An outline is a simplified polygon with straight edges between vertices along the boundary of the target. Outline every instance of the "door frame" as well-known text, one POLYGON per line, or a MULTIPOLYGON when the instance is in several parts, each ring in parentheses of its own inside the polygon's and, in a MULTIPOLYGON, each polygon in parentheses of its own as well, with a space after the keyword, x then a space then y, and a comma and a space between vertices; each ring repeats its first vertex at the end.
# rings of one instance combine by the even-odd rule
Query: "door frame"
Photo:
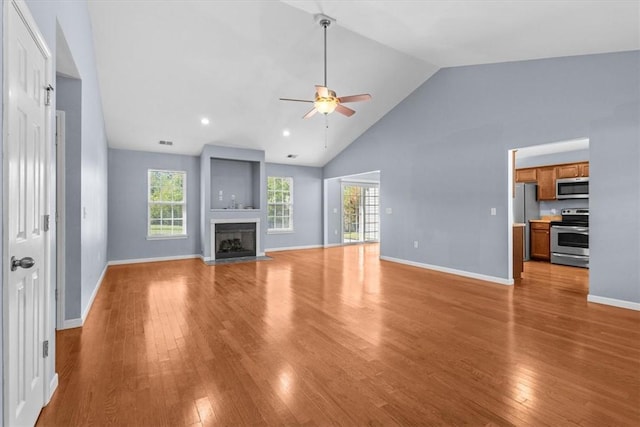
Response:
POLYGON ((60 330, 64 329, 65 313, 65 302, 66 254, 65 250, 66 244, 65 209, 66 191, 65 193, 66 177, 65 169, 66 137, 65 129, 66 111, 56 110, 55 142, 56 168, 55 180, 56 186, 56 201, 53 221, 56 228, 56 251, 55 255, 56 275, 56 285, 55 289, 56 301, 56 328, 60 330))
MULTIPOLYGON (((341 213, 340 222, 341 226, 340 230, 340 242, 342 245, 355 244, 368 243, 364 237, 366 231, 362 230, 363 237, 362 241, 350 242, 346 243, 344 240, 344 190, 345 186, 360 186, 361 188, 370 187, 374 187, 378 188, 378 192, 380 191, 380 181, 369 180, 365 179, 349 179, 345 178, 340 180, 340 199, 341 197, 340 208, 341 213)), ((381 217, 380 206, 380 195, 378 194, 378 227, 380 228, 381 217)), ((380 229, 379 228, 377 244, 380 242, 380 229)), ((360 224, 364 227, 367 223, 363 220, 360 224)), ((363 213, 363 219, 366 215, 366 212, 363 213)), ((362 200, 364 200, 364 192, 362 195, 362 200)))
MULTIPOLYGON (((3 127, 2 131, 3 141, 2 145, 3 153, 7 150, 9 114, 8 108, 9 102, 9 80, 7 74, 9 29, 8 22, 9 11, 12 7, 17 10, 44 56, 46 61, 44 81, 48 84, 53 84, 53 56, 37 24, 24 0, 10 0, 3 3, 3 58, 3 103, 3 127)), ((44 323, 44 340, 49 341, 49 356, 43 363, 43 401, 45 405, 49 402, 51 397, 57 386, 57 374, 52 375, 55 370, 55 333, 51 333, 53 329, 51 320, 52 312, 56 308, 52 304, 52 260, 55 255, 55 248, 52 248, 52 236, 55 232, 55 223, 50 216, 49 229, 45 234, 45 265, 43 313, 44 323)), ((3 372, 7 371, 8 354, 13 350, 7 347, 8 325, 7 316, 9 311, 8 307, 7 286, 9 274, 9 264, 8 237, 2 232, 2 251, 3 255, 2 270, 2 307, 3 311, 2 338, 2 360, 3 372)), ((51 187, 52 176, 51 159, 53 128, 52 112, 54 111, 55 97, 51 95, 51 103, 45 110, 45 168, 44 172, 45 204, 50 215, 52 202, 51 187)), ((2 161, 2 196, 3 206, 8 206, 8 170, 7 157, 3 154, 2 161)), ((7 406, 9 393, 8 382, 3 381, 3 424, 8 424, 9 412, 7 406)), ((2 224, 3 230, 8 230, 8 214, 3 207, 2 224)))

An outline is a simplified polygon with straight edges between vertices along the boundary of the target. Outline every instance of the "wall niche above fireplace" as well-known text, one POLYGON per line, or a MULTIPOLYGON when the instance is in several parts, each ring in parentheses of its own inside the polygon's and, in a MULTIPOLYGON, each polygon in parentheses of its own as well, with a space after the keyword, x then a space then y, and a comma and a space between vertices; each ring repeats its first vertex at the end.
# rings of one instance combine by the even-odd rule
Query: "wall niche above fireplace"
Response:
POLYGON ((210 158, 211 181, 210 190, 211 209, 260 209, 260 162, 254 161, 237 160, 218 158, 210 158))

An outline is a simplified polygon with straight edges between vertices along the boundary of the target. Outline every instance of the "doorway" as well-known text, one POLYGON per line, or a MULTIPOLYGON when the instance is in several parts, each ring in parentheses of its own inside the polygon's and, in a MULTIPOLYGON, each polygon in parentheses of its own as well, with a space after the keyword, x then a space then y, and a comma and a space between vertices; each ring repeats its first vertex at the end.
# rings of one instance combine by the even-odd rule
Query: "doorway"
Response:
MULTIPOLYGON (((588 296, 588 242, 584 253, 579 256, 565 255, 554 239, 557 231, 575 221, 581 222, 580 233, 588 235, 589 199, 584 197, 569 198, 556 196, 556 185, 569 179, 584 182, 588 187, 589 177, 589 141, 587 137, 573 140, 551 143, 509 150, 508 154, 509 186, 508 208, 510 213, 509 230, 509 277, 513 278, 515 284, 549 288, 558 287, 588 296), (513 246, 519 233, 518 227, 512 227, 520 222, 523 231, 523 274, 517 278, 519 267, 512 262, 518 256, 513 250, 513 246), (580 257, 582 267, 575 267, 576 263, 568 262, 580 257)), ((585 239, 581 235, 581 243, 585 239)))
POLYGON ((344 244, 354 243, 375 242, 379 242, 380 221, 379 206, 379 185, 376 183, 351 183, 343 182, 342 187, 342 235, 344 244))

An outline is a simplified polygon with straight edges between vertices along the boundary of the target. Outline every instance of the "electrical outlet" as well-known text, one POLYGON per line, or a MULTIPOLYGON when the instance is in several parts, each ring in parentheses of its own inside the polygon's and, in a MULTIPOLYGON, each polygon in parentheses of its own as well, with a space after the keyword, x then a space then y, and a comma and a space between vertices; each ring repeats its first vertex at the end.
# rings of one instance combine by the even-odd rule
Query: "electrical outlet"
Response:
POLYGON ((392 208, 389 207, 385 209, 386 214, 392 214, 392 208))
POLYGON ((220 190, 218 196, 218 200, 221 201, 223 200, 223 190, 220 190))
POLYGON ((416 241, 418 240, 414 241, 414 248, 418 248, 418 241, 416 241))
POLYGON ((338 213, 338 209, 334 207, 333 209, 333 213, 335 214, 338 213))

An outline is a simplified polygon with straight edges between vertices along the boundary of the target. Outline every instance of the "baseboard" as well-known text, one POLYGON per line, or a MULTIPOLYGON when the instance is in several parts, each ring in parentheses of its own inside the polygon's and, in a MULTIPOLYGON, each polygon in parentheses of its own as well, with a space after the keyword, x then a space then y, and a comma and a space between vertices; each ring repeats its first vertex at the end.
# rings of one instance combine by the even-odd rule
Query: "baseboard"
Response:
POLYGON ((507 279, 460 270, 439 266, 416 262, 385 256, 380 256, 381 260, 389 261, 417 267, 436 271, 479 280, 496 283, 502 285, 513 285, 514 283, 513 279, 507 279))
POLYGON ((326 244, 322 247, 327 248, 340 246, 344 246, 343 243, 334 243, 332 244, 326 244))
POLYGON ((95 298, 100 288, 107 270, 108 264, 106 264, 96 284, 83 313, 82 314, 82 325, 85 321, 93 304, 95 298))
POLYGON ((596 296, 588 293, 587 300, 589 302, 596 303, 606 305, 627 309, 638 311, 640 311, 640 303, 633 302, 629 301, 616 299, 606 297, 596 296))
POLYGON ((183 255, 162 257, 144 258, 135 259, 115 260, 109 261, 108 266, 115 265, 134 264, 139 263, 160 262, 165 261, 169 261, 189 259, 198 258, 202 258, 202 255, 198 254, 193 254, 189 255, 183 255))
POLYGON ((75 318, 73 319, 65 319, 63 323, 63 327, 61 329, 65 330, 66 329, 70 329, 79 327, 83 327, 83 323, 82 318, 75 318))
POLYGON ((284 251, 295 250, 299 250, 312 249, 323 248, 323 245, 306 245, 304 246, 299 246, 285 247, 273 248, 265 249, 265 253, 272 252, 284 251))
POLYGON ((58 374, 56 372, 50 382, 49 389, 49 395, 46 400, 45 405, 46 406, 50 401, 58 386, 59 380, 58 374))

